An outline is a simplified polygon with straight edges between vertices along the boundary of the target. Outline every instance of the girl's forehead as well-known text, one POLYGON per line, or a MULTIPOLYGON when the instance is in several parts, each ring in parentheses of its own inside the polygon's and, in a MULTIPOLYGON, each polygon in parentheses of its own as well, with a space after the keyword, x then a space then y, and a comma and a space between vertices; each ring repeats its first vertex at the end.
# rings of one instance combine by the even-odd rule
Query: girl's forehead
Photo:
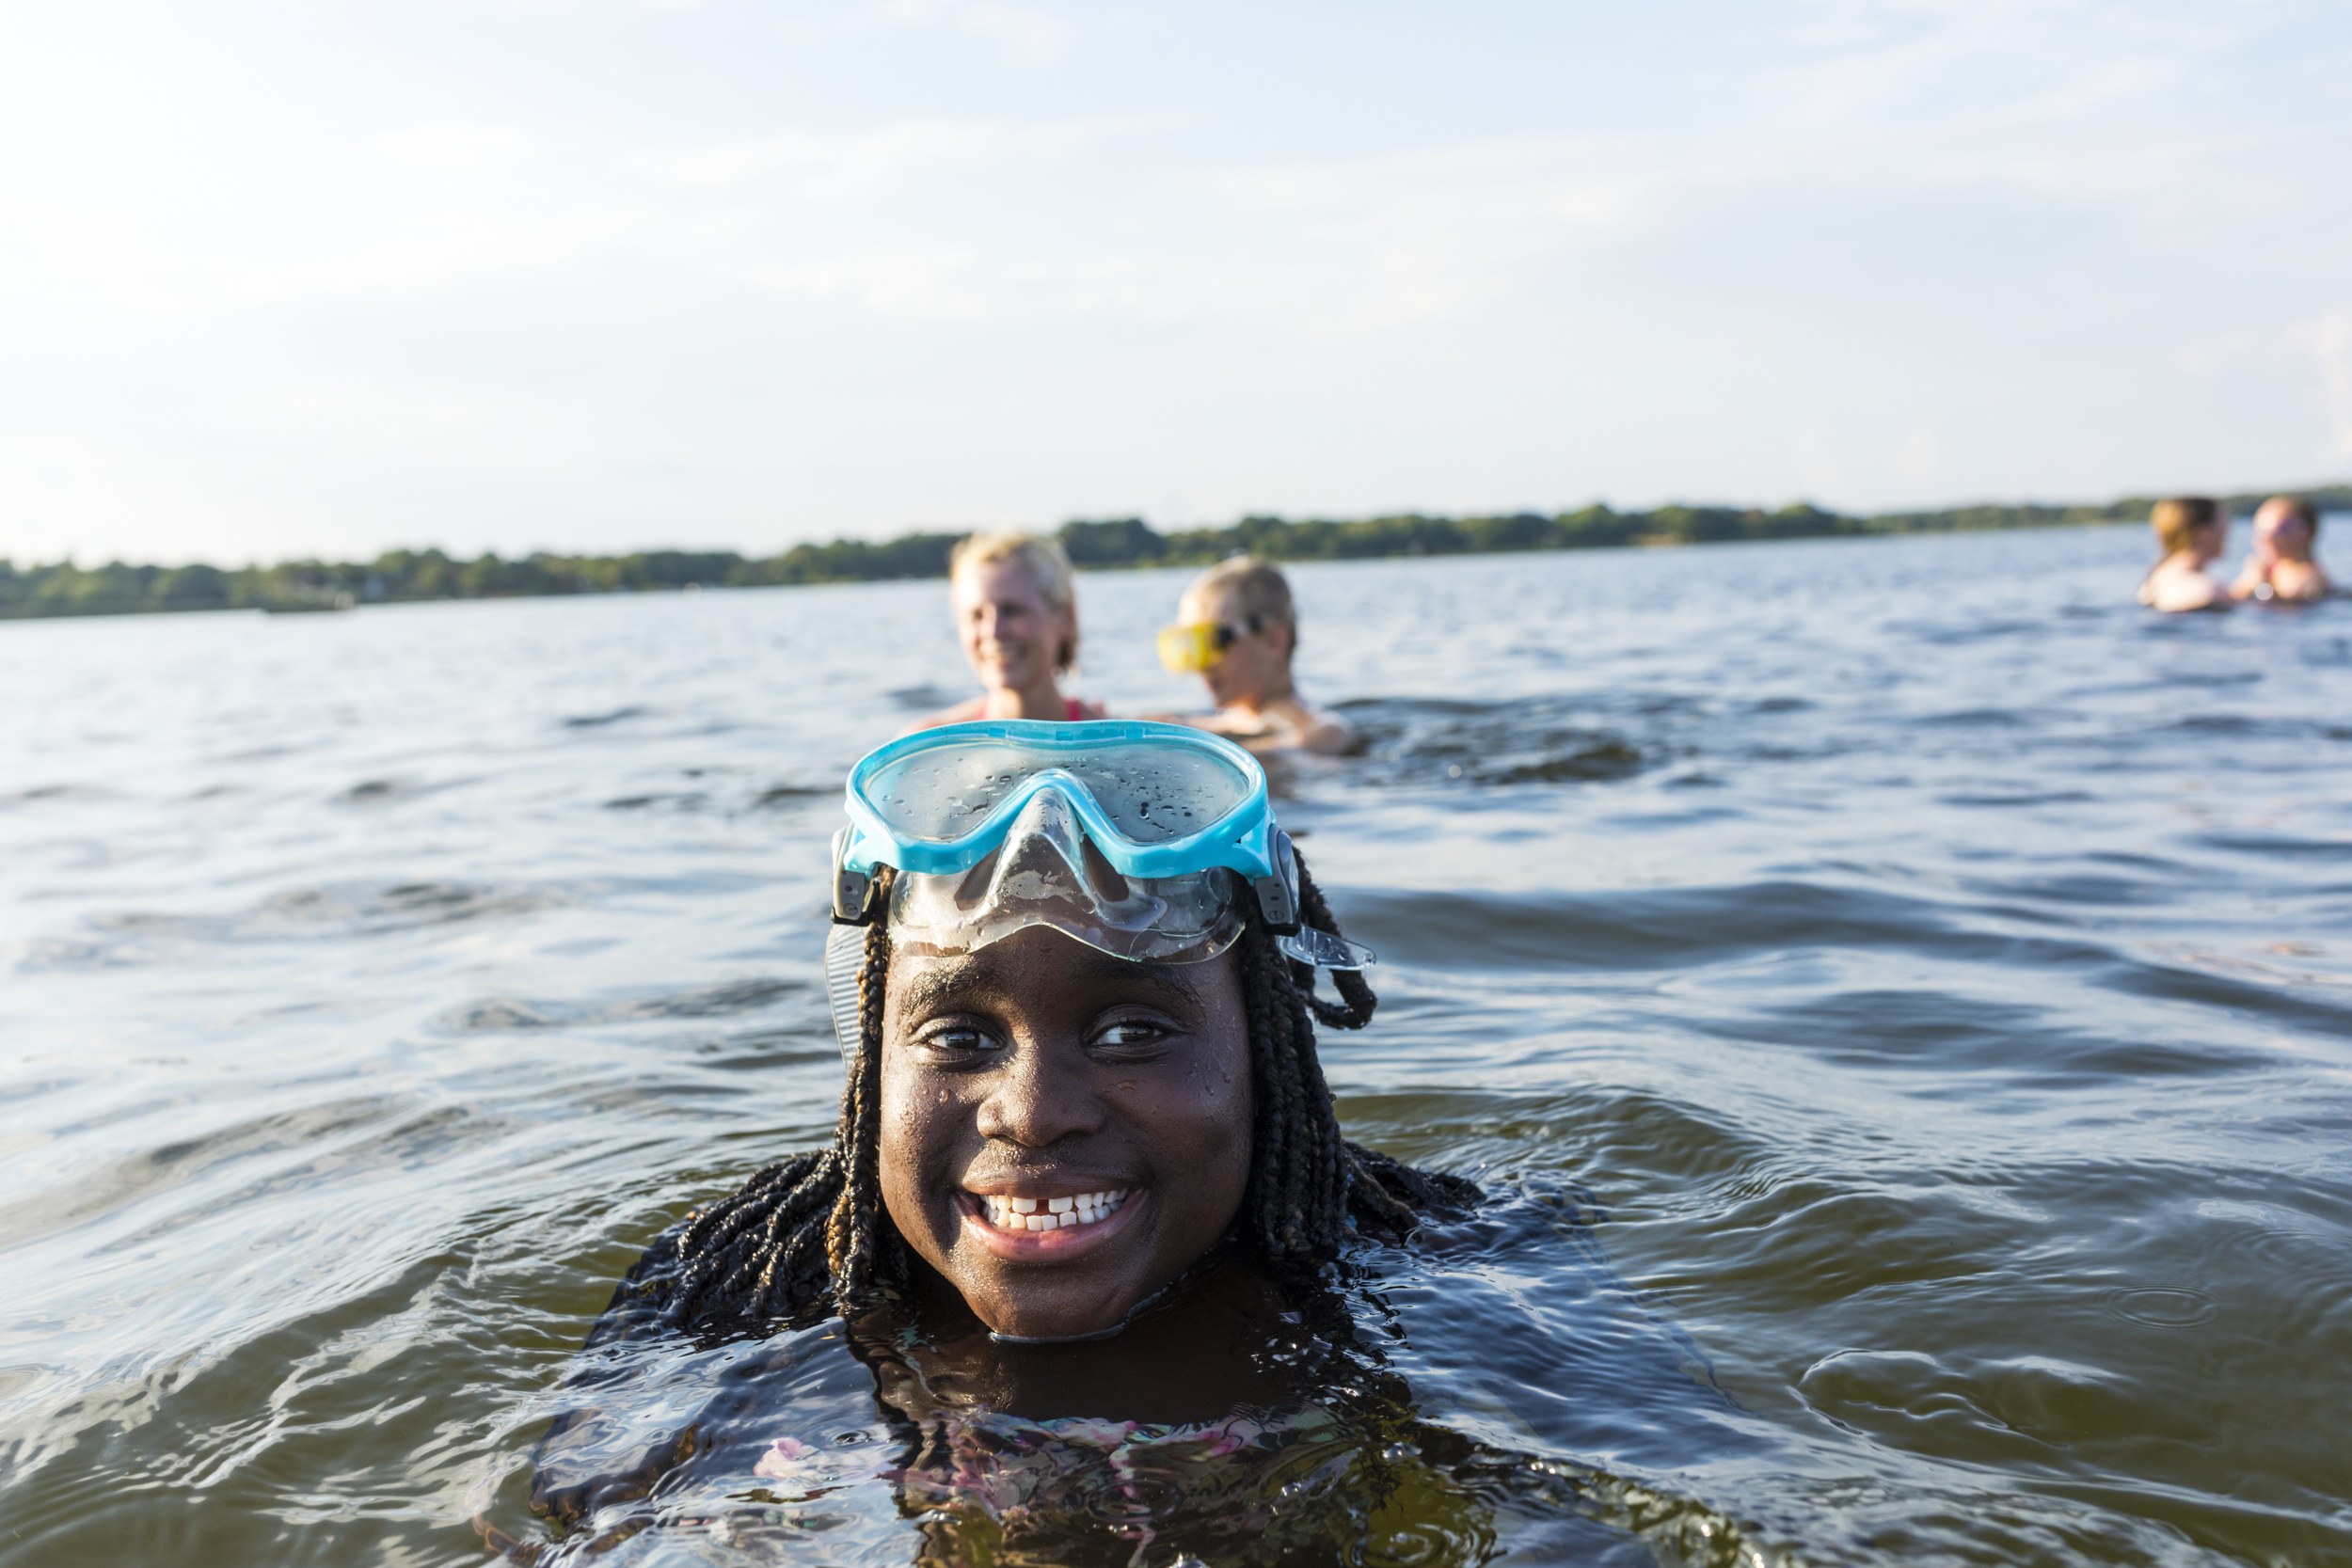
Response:
POLYGON ((1198 964, 1156 964, 1119 958, 1042 927, 966 953, 945 955, 912 954, 893 949, 885 983, 892 1002, 916 1010, 985 996, 993 1005, 1019 1010, 1049 1008, 1079 1002, 1099 1006, 1107 998, 1144 1001, 1162 1006, 1202 1003, 1202 986, 1213 987, 1232 970, 1230 952, 1198 964))
POLYGON ((1042 592, 1034 573, 1018 560, 1000 560, 966 565, 957 572, 951 583, 951 591, 959 600, 1042 599, 1042 592))

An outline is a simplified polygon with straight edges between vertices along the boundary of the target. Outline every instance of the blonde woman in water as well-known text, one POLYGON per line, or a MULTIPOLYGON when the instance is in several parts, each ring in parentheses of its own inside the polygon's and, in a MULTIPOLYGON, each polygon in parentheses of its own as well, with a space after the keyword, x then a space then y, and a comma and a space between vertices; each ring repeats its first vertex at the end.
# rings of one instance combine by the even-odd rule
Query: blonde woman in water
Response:
POLYGON ((985 689, 980 695, 923 719, 914 729, 976 720, 1032 719, 1066 721, 1104 718, 1104 705, 1064 696, 1057 683, 1076 664, 1079 633, 1072 568, 1063 549, 1053 540, 1017 532, 975 534, 961 541, 951 554, 950 596, 961 647, 985 689))

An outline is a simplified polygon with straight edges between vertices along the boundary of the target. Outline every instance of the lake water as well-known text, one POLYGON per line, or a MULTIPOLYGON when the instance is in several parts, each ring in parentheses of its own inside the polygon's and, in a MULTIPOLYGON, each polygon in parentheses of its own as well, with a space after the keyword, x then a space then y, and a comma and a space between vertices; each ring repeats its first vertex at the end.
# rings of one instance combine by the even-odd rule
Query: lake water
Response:
MULTIPOLYGON (((2275 1562, 2352 1561, 2352 605, 2158 621, 2131 606, 2145 534, 2112 530, 1301 567, 1306 685, 1372 736, 1366 756, 1288 770, 1281 810, 1353 935, 1380 950, 1378 1022, 1324 1046, 1352 1136, 1486 1183, 1492 1211, 1366 1294, 1414 1405, 1350 1561, 2275 1562)), ((830 1132, 840 1071, 819 986, 825 849, 846 766, 919 709, 964 691, 938 583, 0 626, 0 1563, 479 1563, 475 1513, 529 1538, 528 1459, 618 1274, 679 1212, 830 1132)), ((909 1562, 922 1538, 875 1484, 709 1525, 750 1483, 709 1467, 615 1560, 909 1562)), ((1128 712, 1191 704, 1149 654, 1180 574, 1088 577, 1088 693, 1128 712)), ((639 1435, 675 1431, 746 1367, 723 1346, 650 1364, 613 1418, 639 1435)), ((869 1439, 871 1387, 811 1353, 729 1440, 780 1434, 785 1413, 869 1439)))

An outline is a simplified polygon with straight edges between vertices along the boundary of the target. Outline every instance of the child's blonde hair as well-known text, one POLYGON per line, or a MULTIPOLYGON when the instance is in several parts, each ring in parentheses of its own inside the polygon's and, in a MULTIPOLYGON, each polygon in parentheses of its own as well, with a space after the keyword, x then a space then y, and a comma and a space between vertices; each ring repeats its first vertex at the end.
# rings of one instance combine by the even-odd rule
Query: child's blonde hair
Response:
POLYGON ((2208 497, 2173 497, 2157 500, 2152 509, 2150 524, 2168 555, 2190 548, 2195 531, 2222 522, 2219 504, 2208 497))
POLYGON ((1277 624, 1291 630, 1290 653, 1296 653, 1298 632, 1293 595, 1284 575, 1271 562, 1254 556, 1238 556, 1225 560, 1201 574, 1186 590, 1187 598, 1200 598, 1214 592, 1228 594, 1252 632, 1277 624))
POLYGON ((1007 531, 970 534, 952 548, 949 561, 951 583, 968 568, 1008 562, 1022 565, 1049 607, 1071 617, 1071 633, 1055 657, 1056 673, 1066 673, 1076 665, 1079 644, 1073 568, 1061 546, 1054 539, 1020 532, 1007 531))

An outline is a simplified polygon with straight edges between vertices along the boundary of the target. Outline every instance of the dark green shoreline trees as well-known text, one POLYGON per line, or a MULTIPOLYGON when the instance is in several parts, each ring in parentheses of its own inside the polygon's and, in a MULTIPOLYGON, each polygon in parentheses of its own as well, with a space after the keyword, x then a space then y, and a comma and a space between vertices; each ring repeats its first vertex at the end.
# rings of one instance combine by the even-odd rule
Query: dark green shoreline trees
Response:
MULTIPOLYGON (((570 556, 541 552, 511 561, 491 553, 463 562, 436 549, 391 551, 367 562, 294 562, 229 570, 207 566, 18 566, 0 559, 0 618, 239 609, 334 610, 364 603, 677 590, 699 586, 773 586, 942 577, 957 532, 924 532, 885 540, 804 544, 767 559, 728 552, 649 551, 619 556, 570 556)), ((1202 565, 1244 550, 1291 562, 1626 546, 2096 524, 2143 518, 2152 499, 2126 498, 2103 506, 1985 506, 1868 516, 1844 515, 1801 503, 1775 511, 1674 505, 1648 512, 1618 512, 1598 504, 1573 513, 1454 517, 1406 515, 1343 521, 1249 516, 1230 527, 1159 532, 1138 519, 1067 522, 1058 532, 1074 563, 1085 568, 1202 565)), ((2300 491, 2327 510, 2352 509, 2352 484, 2300 491)), ((2234 511, 2249 511, 2262 494, 2229 497, 2234 511)))

